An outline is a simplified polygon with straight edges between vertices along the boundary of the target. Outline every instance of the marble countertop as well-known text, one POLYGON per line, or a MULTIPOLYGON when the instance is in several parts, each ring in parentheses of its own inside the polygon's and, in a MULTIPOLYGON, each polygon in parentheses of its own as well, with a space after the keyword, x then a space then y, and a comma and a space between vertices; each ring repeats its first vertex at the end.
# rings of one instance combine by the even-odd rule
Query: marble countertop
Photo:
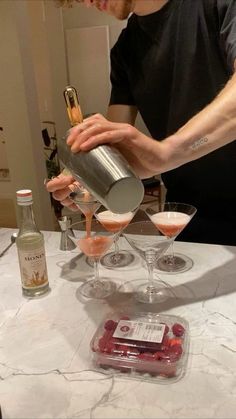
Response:
MULTIPOLYGON (((27 299, 22 296, 19 269, 15 244, 0 260, 0 403, 4 418, 186 418, 191 419, 236 418, 236 247, 175 242, 176 251, 189 255, 194 260, 194 266, 190 271, 176 275, 161 274, 162 279, 172 285, 175 297, 157 305, 150 307, 134 302, 132 291, 139 281, 147 277, 144 263, 137 258, 132 265, 121 270, 109 270, 101 267, 100 272, 107 277, 112 277, 120 288, 115 295, 104 301, 82 300, 78 292, 78 288, 92 269, 76 250, 65 252, 59 250, 60 233, 52 232, 44 232, 46 245, 47 261, 51 291, 48 295, 37 299, 27 299), (143 310, 179 315, 188 320, 190 327, 190 349, 188 367, 185 376, 175 383, 162 384, 113 376, 97 372, 93 369, 89 347, 90 341, 98 325, 107 313, 124 306, 136 306, 143 310)), ((10 236, 13 230, 2 228, 0 232, 0 253, 10 242, 10 236)))

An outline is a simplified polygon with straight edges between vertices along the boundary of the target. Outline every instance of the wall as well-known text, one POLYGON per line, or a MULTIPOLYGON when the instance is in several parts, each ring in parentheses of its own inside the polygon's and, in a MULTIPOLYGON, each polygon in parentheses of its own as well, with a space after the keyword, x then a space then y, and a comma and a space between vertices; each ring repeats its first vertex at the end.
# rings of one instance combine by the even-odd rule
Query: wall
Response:
POLYGON ((15 191, 20 188, 29 188, 33 190, 35 212, 38 224, 41 229, 52 229, 53 223, 49 194, 45 190, 43 180, 46 176, 46 170, 42 145, 40 116, 33 60, 34 60, 33 52, 34 48, 31 21, 28 7, 31 2, 21 1, 1 0, 0 5, 0 37, 6 41, 1 43, 0 66, 1 70, 0 87, 1 94, 0 109, 0 124, 3 128, 6 141, 7 157, 10 171, 11 181, 0 185, 0 196, 10 198, 15 201, 15 191))

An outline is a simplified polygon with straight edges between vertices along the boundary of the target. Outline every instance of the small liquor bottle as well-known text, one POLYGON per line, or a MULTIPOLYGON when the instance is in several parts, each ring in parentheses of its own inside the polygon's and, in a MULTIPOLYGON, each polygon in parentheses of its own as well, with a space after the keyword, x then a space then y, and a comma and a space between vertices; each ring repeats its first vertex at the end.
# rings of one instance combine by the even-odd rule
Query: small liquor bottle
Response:
POLYGON ((16 191, 17 199, 17 203, 21 212, 21 219, 19 232, 16 241, 20 268, 22 288, 23 295, 30 297, 39 296, 49 291, 49 286, 45 254, 44 239, 43 234, 38 229, 35 222, 32 204, 33 204, 32 195, 32 191, 27 189, 23 190, 16 191))

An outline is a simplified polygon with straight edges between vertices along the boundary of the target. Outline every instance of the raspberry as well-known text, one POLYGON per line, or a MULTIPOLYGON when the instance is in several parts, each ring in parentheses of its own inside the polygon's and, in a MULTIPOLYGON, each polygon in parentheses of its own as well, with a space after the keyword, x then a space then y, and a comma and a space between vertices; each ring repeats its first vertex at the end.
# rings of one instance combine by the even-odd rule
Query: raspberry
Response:
POLYGON ((168 355, 169 354, 163 351, 157 351, 154 355, 155 360, 160 361, 170 361, 170 356, 168 355))
POLYGON ((107 320, 105 324, 104 325, 105 330, 112 331, 114 331, 116 328, 118 323, 112 320, 107 320))
POLYGON ((98 347, 100 351, 101 352, 105 352, 105 349, 107 340, 103 337, 101 337, 98 342, 98 347))
POLYGON ((98 342, 98 347, 100 351, 100 352, 105 353, 113 353, 115 350, 115 344, 113 342, 109 341, 103 337, 101 337, 98 342))
POLYGON ((165 325, 164 334, 164 336, 168 334, 169 330, 169 326, 167 324, 163 323, 160 323, 164 325, 165 325))
POLYGON ((170 356, 171 361, 174 361, 172 362, 179 360, 183 352, 182 346, 177 344, 176 344, 172 346, 165 352, 170 356))
POLYGON ((105 330, 103 336, 103 338, 107 340, 111 340, 113 333, 113 331, 109 330, 105 330))
POLYGON ((181 324, 177 323, 175 323, 172 327, 172 331, 175 336, 180 337, 184 334, 185 330, 183 326, 181 324))
POLYGON ((173 338, 169 340, 169 346, 171 347, 175 345, 182 345, 182 339, 178 338, 173 338))
POLYGON ((163 352, 159 351, 157 351, 157 352, 153 354, 153 355, 156 361, 157 360, 161 360, 163 356, 163 352))
POLYGON ((165 350, 170 344, 170 338, 166 335, 165 335, 162 342, 161 346, 161 350, 165 350))
POLYGON ((111 342, 109 340, 106 344, 105 348, 105 352, 108 353, 114 353, 115 351, 115 345, 111 342))
POLYGON ((149 352, 144 352, 142 353, 138 356, 139 359, 147 361, 154 361, 156 358, 153 356, 155 355, 149 352))

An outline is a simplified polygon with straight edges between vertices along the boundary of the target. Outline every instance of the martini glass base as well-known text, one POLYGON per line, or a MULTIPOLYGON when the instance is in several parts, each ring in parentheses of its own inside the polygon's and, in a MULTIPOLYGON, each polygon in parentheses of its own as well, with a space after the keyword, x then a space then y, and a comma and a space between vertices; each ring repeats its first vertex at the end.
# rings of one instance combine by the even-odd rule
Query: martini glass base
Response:
POLYGON ((113 252, 106 254, 100 261, 101 265, 102 265, 107 268, 122 268, 127 266, 131 264, 134 260, 135 256, 131 253, 127 251, 124 251, 120 250, 117 255, 113 252))
POLYGON ((193 265, 193 260, 190 258, 186 256, 181 254, 175 253, 174 256, 170 255, 165 255, 159 258, 159 259, 156 264, 155 268, 163 272, 170 273, 180 273, 185 272, 191 269, 193 265))
POLYGON ((163 283, 163 282, 159 281, 155 281, 155 285, 150 285, 146 283, 139 286, 136 291, 134 295, 135 299, 140 302, 152 304, 159 303, 166 301, 168 299, 173 296, 170 291, 168 286, 163 283))
POLYGON ((87 298, 99 299, 103 299, 106 298, 111 295, 116 291, 116 284, 108 280, 101 280, 97 281, 93 280, 90 280, 80 286, 79 290, 80 294, 87 298))

